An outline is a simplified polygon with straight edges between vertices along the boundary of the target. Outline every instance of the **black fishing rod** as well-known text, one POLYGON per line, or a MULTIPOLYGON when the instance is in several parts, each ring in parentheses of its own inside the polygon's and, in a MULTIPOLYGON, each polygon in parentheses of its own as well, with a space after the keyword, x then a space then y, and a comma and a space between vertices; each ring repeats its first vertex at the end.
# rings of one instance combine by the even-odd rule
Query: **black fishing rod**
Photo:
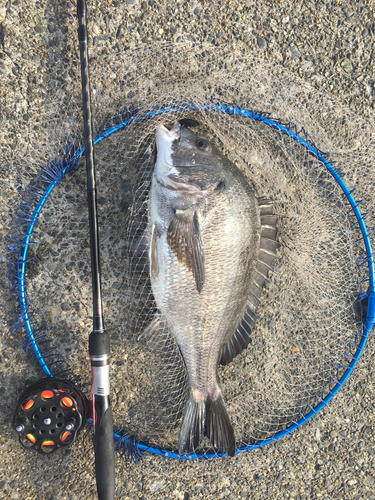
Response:
POLYGON ((99 500, 113 500, 115 487, 115 465, 114 450, 113 421, 109 398, 109 365, 110 347, 109 336, 104 330, 103 313, 101 291, 99 250, 99 239, 97 217, 96 189, 90 93, 88 61, 86 14, 86 0, 77 0, 77 9, 79 24, 78 30, 80 49, 82 89, 84 117, 85 153, 87 172, 87 189, 89 213, 89 224, 92 278, 93 314, 93 330, 89 338, 89 348, 93 378, 91 391, 92 395, 95 457, 96 480, 99 500))

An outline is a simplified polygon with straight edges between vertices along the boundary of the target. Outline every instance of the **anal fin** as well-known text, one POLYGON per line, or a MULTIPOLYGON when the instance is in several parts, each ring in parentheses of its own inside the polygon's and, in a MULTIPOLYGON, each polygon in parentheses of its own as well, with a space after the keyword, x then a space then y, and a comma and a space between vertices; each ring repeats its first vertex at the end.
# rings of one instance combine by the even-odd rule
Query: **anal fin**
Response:
POLYGON ((248 345, 251 340, 251 332, 254 325, 256 316, 255 311, 258 300, 255 296, 250 293, 248 299, 245 309, 241 317, 237 327, 233 334, 222 348, 219 360, 221 364, 226 365, 230 363, 236 355, 240 354, 248 345))
POLYGON ((184 210, 176 210, 175 214, 172 218, 169 225, 167 235, 167 242, 179 261, 186 265, 188 269, 192 271, 198 292, 201 293, 205 280, 205 263, 204 252, 197 213, 194 207, 184 210))

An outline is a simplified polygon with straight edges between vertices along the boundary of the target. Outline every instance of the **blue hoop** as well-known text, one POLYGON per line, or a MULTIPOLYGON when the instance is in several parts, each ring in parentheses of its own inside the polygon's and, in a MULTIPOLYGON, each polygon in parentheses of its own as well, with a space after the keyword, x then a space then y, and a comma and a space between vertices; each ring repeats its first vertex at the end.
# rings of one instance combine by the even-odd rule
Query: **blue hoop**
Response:
MULTIPOLYGON (((367 308, 366 318, 361 322, 361 331, 356 333, 355 342, 349 344, 349 353, 343 353, 346 360, 350 362, 348 366, 337 364, 337 379, 331 376, 328 387, 323 386, 322 397, 316 395, 313 405, 308 405, 305 409, 306 414, 300 413, 298 420, 289 422, 285 429, 276 433, 271 437, 237 449, 236 454, 255 449, 277 441, 300 427, 325 407, 343 386, 354 369, 363 351, 370 333, 375 323, 374 261, 369 234, 364 221, 367 214, 362 215, 359 206, 361 202, 356 202, 352 194, 354 190, 350 190, 343 181, 344 174, 340 168, 334 168, 328 161, 329 155, 322 152, 317 148, 303 128, 299 132, 296 126, 271 119, 269 114, 258 113, 215 100, 211 97, 208 104, 199 107, 193 103, 163 108, 146 112, 140 115, 134 108, 119 117, 120 123, 100 132, 94 142, 95 145, 115 133, 127 128, 130 124, 145 121, 164 114, 185 111, 213 111, 252 119, 263 123, 300 144, 310 155, 323 164, 327 171, 340 187, 346 198, 356 219, 350 230, 358 223, 362 236, 354 244, 363 239, 365 248, 360 247, 365 254, 361 259, 361 267, 366 261, 368 265, 368 273, 360 284, 369 281, 368 289, 359 294, 358 299, 363 309, 367 308), (345 369, 344 373, 339 379, 339 369, 345 369), (356 348, 355 355, 351 354, 351 348, 356 348), (323 397, 325 391, 329 392, 323 397)), ((11 279, 18 298, 20 316, 16 319, 13 331, 25 326, 26 332, 26 350, 32 348, 35 358, 47 376, 55 376, 57 368, 51 369, 52 349, 46 353, 44 345, 49 344, 35 327, 36 323, 32 321, 34 313, 28 311, 31 305, 27 290, 26 265, 29 246, 36 243, 31 240, 41 212, 54 187, 59 184, 67 173, 78 168, 78 161, 84 154, 85 148, 77 150, 71 147, 61 163, 55 162, 42 171, 42 177, 37 179, 37 187, 32 189, 38 199, 35 206, 26 198, 26 205, 18 205, 24 210, 22 219, 14 219, 22 224, 13 229, 20 231, 25 226, 24 236, 13 239, 19 243, 10 247, 13 252, 19 250, 17 262, 10 266, 11 279), (49 183, 45 189, 40 181, 49 183), (43 342, 43 350, 39 345, 43 342)), ((211 458, 227 455, 223 453, 194 453, 183 455, 167 450, 136 442, 133 437, 133 446, 137 448, 138 454, 134 459, 139 459, 141 453, 146 451, 166 457, 182 459, 211 458)), ((115 431, 114 436, 120 452, 121 446, 126 447, 129 436, 125 431, 115 431)), ((65 361, 59 360, 58 367, 65 361)))

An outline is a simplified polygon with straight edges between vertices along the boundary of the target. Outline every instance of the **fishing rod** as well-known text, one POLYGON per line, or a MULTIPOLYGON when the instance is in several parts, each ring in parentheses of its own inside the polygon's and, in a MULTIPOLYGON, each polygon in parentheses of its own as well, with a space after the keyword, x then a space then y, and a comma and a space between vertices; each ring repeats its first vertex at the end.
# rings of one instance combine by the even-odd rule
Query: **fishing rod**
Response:
MULTIPOLYGON (((32 331, 31 324, 32 315, 28 307, 27 282, 25 276, 26 265, 29 261, 28 250, 33 229, 28 230, 19 247, 19 254, 16 264, 17 280, 13 284, 21 304, 26 304, 18 323, 25 326, 28 336, 27 350, 32 349, 47 378, 41 380, 26 389, 19 400, 13 420, 13 427, 17 433, 21 444, 26 449, 43 454, 49 454, 71 445, 91 417, 94 430, 94 437, 96 480, 99 500, 114 500, 115 470, 113 421, 109 398, 109 368, 110 346, 109 337, 104 328, 100 273, 99 240, 97 217, 96 189, 88 61, 86 14, 86 0, 77 0, 77 9, 79 22, 78 33, 80 47, 82 90, 84 117, 85 151, 87 174, 87 188, 91 261, 93 310, 93 329, 89 337, 89 349, 92 371, 91 402, 87 398, 83 389, 72 380, 68 380, 69 371, 63 369, 59 372, 60 361, 54 369, 49 368, 51 358, 53 365, 54 348, 49 348, 48 340, 41 349, 37 341, 41 339, 32 331), (58 379, 57 375, 65 375, 58 379)), ((46 172, 40 183, 48 182, 54 175, 46 172)), ((70 165, 73 170, 79 166, 76 160, 70 165)))
POLYGON ((87 190, 89 213, 89 224, 92 280, 93 314, 93 329, 89 339, 89 350, 91 361, 93 379, 91 391, 92 395, 95 459, 96 478, 99 500, 110 500, 114 499, 115 477, 115 471, 113 421, 109 398, 109 368, 110 346, 109 337, 104 328, 100 273, 99 244, 99 238, 97 218, 97 199, 95 171, 89 75, 88 64, 87 34, 86 15, 86 0, 77 0, 77 9, 79 24, 78 31, 80 50, 82 90, 84 117, 85 149, 87 176, 87 190))

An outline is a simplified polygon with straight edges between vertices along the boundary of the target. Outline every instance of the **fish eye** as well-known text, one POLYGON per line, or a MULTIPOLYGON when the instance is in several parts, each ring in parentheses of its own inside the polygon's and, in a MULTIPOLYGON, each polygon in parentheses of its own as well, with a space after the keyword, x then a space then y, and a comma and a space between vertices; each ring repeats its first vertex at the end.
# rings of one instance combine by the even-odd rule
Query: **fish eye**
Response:
POLYGON ((197 148, 203 151, 204 151, 208 148, 208 144, 205 140, 201 139, 198 139, 196 143, 197 148))

